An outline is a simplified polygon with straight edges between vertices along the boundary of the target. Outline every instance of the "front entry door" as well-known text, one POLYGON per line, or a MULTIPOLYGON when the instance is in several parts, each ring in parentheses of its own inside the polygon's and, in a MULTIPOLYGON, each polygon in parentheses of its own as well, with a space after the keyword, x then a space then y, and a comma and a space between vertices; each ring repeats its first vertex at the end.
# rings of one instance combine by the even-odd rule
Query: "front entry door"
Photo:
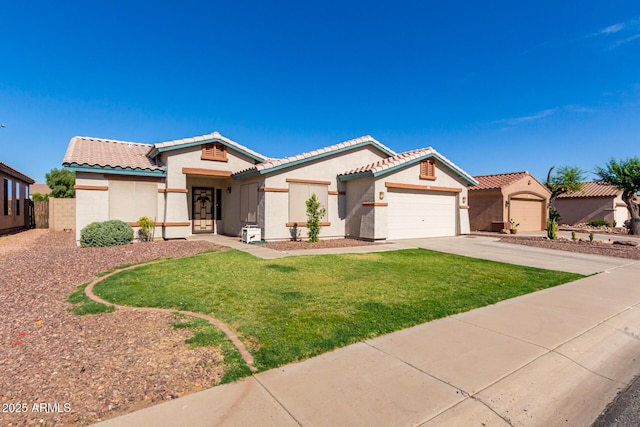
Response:
POLYGON ((214 233, 214 189, 210 188, 193 188, 192 195, 192 233, 214 233))

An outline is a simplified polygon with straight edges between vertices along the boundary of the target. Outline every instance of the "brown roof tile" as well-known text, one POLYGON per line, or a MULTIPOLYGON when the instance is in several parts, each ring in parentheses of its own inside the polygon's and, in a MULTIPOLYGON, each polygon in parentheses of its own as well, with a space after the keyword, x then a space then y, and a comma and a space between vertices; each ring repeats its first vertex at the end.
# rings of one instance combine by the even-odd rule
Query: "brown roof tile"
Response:
POLYGON ((583 187, 581 191, 575 192, 570 192, 559 195, 558 198, 575 198, 598 197, 615 197, 623 192, 612 185, 606 183, 600 182, 585 182, 583 187))
POLYGON ((153 171, 158 170, 163 170, 164 166, 158 161, 150 159, 147 155, 154 145, 113 140, 84 137, 73 137, 70 142, 62 164, 68 166, 74 164, 82 166, 118 167, 153 171))
POLYGON ((500 189, 512 184, 517 181, 528 176, 532 176, 528 172, 524 171, 522 172, 517 172, 498 174, 486 175, 473 177, 478 181, 478 185, 474 187, 470 187, 471 191, 494 189, 500 189))

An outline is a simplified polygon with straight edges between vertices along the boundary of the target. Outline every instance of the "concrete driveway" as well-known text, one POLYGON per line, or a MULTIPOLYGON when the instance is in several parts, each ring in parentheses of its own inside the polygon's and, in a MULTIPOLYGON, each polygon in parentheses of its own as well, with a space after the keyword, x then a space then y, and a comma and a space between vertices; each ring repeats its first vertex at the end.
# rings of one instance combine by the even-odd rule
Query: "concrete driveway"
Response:
POLYGON ((476 425, 499 426, 589 426, 605 407, 640 371, 640 309, 639 262, 498 243, 492 238, 458 238, 404 240, 391 243, 387 248, 419 247, 501 261, 589 274, 602 272, 577 281, 414 327, 336 350, 314 358, 261 373, 233 384, 221 386, 105 422, 102 426, 216 426, 221 425, 328 426, 458 426, 476 425))

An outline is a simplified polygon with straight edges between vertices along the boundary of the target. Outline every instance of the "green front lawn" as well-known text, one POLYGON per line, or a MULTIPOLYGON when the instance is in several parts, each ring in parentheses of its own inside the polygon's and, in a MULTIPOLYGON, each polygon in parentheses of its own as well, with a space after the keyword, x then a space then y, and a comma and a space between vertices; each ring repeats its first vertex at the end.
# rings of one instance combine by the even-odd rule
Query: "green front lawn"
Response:
POLYGON ((107 300, 122 305, 171 308, 205 313, 224 321, 234 329, 254 356, 257 368, 263 370, 319 354, 351 343, 524 294, 579 279, 581 275, 512 265, 417 249, 376 253, 292 257, 275 260, 262 260, 243 252, 233 250, 203 254, 187 258, 168 260, 119 273, 96 285, 93 292, 107 300))

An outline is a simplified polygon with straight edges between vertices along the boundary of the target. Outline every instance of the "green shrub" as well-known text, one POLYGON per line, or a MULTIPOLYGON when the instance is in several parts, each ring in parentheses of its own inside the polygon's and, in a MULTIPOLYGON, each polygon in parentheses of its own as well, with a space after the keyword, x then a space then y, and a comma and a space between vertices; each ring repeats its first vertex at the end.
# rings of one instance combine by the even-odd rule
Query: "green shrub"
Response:
POLYGON ((611 226, 609 222, 603 219, 594 219, 588 222, 589 227, 590 226, 595 227, 603 227, 601 226, 609 227, 611 226))
POLYGON ((573 241, 577 241, 578 239, 577 235, 575 231, 572 231, 571 234, 571 238, 573 241))
POLYGON ((139 228, 138 232, 140 240, 145 241, 151 241, 152 239, 155 224, 153 220, 146 216, 142 216, 137 221, 139 228))
POLYGON ((592 242, 594 241, 594 233, 590 233, 589 236, 589 241, 592 242))
POLYGON ((325 214, 326 210, 318 200, 316 195, 312 194, 310 199, 306 200, 306 212, 308 220, 306 225, 308 230, 309 242, 318 242, 319 240, 318 236, 319 236, 321 227, 320 225, 320 221, 325 214))
POLYGON ((134 235, 132 227, 120 220, 110 220, 108 221, 91 223, 81 230, 80 246, 85 247, 99 247, 121 245, 127 244, 132 242, 134 235))

